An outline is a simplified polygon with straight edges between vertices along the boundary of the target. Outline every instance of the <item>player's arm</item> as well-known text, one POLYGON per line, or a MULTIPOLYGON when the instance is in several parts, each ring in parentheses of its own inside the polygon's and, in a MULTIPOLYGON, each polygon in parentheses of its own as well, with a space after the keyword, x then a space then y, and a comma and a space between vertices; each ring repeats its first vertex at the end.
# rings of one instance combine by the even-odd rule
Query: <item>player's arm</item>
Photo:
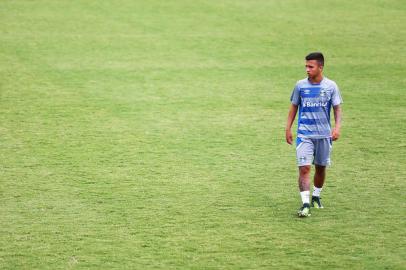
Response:
POLYGON ((335 122, 334 130, 333 128, 332 133, 332 140, 335 141, 339 139, 340 135, 341 124, 342 114, 341 106, 339 105, 335 105, 337 106, 333 106, 335 122))
POLYGON ((297 105, 291 104, 288 115, 285 132, 286 140, 286 141, 288 144, 292 144, 293 139, 292 135, 291 128, 295 119, 297 113, 298 107, 297 105))

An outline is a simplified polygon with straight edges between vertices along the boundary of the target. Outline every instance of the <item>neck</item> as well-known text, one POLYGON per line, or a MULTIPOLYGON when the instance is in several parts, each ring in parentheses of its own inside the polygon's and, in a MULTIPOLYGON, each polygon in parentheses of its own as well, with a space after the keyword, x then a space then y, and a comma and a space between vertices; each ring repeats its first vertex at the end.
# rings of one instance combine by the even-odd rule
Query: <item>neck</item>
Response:
POLYGON ((319 83, 323 80, 323 76, 324 75, 320 74, 314 77, 308 77, 309 81, 312 83, 319 83))

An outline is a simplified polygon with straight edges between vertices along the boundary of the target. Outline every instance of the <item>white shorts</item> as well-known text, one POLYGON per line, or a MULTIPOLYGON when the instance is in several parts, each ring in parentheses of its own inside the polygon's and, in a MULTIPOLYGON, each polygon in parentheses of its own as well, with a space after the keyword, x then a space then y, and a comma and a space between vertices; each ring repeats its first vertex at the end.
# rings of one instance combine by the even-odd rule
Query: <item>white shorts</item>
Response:
POLYGON ((330 138, 315 139, 305 138, 300 138, 298 137, 296 141, 296 148, 297 162, 298 166, 304 166, 313 164, 323 166, 327 166, 331 164, 330 157, 332 149, 332 139, 330 138))

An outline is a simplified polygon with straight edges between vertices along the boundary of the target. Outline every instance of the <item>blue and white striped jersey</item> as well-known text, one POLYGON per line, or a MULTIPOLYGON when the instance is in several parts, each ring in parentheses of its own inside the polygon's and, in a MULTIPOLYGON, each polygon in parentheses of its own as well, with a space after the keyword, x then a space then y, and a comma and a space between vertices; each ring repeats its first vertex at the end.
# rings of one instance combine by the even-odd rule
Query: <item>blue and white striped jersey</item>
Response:
POLYGON ((343 103, 339 89, 336 83, 328 78, 324 77, 321 82, 317 84, 312 84, 307 78, 297 82, 295 87, 291 96, 291 103, 295 105, 299 106, 298 129, 298 137, 307 138, 329 138, 331 135, 330 113, 331 107, 343 103))

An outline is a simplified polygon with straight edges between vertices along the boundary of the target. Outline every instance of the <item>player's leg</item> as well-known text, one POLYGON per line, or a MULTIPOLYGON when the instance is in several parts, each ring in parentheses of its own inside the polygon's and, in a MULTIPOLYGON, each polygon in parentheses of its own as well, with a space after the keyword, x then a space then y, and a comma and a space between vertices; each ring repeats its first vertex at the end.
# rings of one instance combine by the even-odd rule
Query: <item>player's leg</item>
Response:
POLYGON ((314 183, 314 187, 313 189, 311 206, 317 208, 323 208, 323 205, 321 204, 320 195, 324 184, 326 173, 326 166, 316 165, 315 166, 314 183))
MULTIPOLYGON (((309 165, 305 165, 303 166, 299 166, 299 175, 298 182, 300 193, 302 194, 303 192, 310 191, 310 176, 311 166, 309 165)), ((303 203, 309 203, 309 197, 303 197, 302 195, 302 199, 303 203)))
POLYGON ((314 188, 312 196, 312 201, 311 205, 316 208, 323 208, 321 201, 320 195, 325 181, 326 173, 326 168, 330 163, 330 158, 332 147, 331 140, 328 138, 324 139, 320 139, 314 140, 315 150, 315 160, 314 160, 316 171, 315 169, 314 182, 314 188))
POLYGON ((298 214, 299 217, 305 217, 310 216, 310 175, 311 167, 310 165, 307 165, 303 166, 299 166, 299 175, 298 182, 300 193, 300 194, 302 201, 302 207, 299 209, 298 214))
POLYGON ((314 186, 318 188, 322 188, 324 184, 326 173, 326 166, 319 165, 315 165, 314 183, 314 186))
POLYGON ((308 139, 298 138, 296 143, 297 143, 296 151, 297 157, 297 161, 299 169, 298 185, 299 185, 300 194, 302 201, 302 207, 299 209, 298 214, 301 217, 305 217, 310 216, 310 175, 311 165, 313 161, 313 157, 314 149, 313 143, 308 139))

